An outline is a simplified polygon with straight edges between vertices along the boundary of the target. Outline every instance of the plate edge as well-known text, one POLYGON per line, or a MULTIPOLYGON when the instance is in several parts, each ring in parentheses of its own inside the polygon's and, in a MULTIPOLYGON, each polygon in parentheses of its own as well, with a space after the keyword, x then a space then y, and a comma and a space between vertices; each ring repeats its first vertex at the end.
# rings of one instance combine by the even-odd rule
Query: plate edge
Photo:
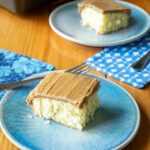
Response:
MULTIPOLYGON (((51 14, 49 15, 49 19, 48 19, 50 27, 54 30, 53 31, 59 35, 63 38, 72 42, 82 45, 96 47, 102 47, 107 46, 107 47, 120 45, 124 45, 126 44, 137 40, 144 36, 149 30, 150 28, 150 24, 147 24, 147 25, 142 33, 138 34, 138 36, 135 36, 130 39, 129 39, 126 41, 124 40, 117 44, 118 43, 114 42, 111 44, 98 44, 88 43, 84 41, 79 40, 75 38, 69 36, 63 33, 58 29, 56 29, 52 23, 53 16, 55 13, 56 12, 62 7, 67 6, 65 5, 69 5, 73 3, 77 3, 77 1, 71 1, 73 2, 69 2, 62 5, 53 10, 51 14)), ((140 7, 134 4, 128 2, 116 0, 117 2, 121 3, 125 3, 129 5, 133 5, 132 6, 137 8, 144 13, 147 17, 148 18, 150 18, 149 14, 143 9, 140 7)), ((150 19, 148 19, 149 21, 150 23, 150 19)))
MULTIPOLYGON (((119 150, 123 148, 129 144, 133 139, 136 135, 138 131, 140 124, 141 117, 140 116, 140 110, 136 101, 128 91, 127 91, 119 85, 116 83, 103 77, 100 77, 91 73, 87 73, 88 76, 88 74, 90 75, 98 78, 101 79, 101 78, 108 82, 109 82, 115 85, 125 92, 132 100, 132 101, 134 104, 136 108, 137 114, 137 118, 136 125, 133 131, 132 130, 132 134, 121 144, 114 148, 112 149, 117 150, 119 150)), ((5 94, 2 98, 0 104, 0 126, 2 130, 5 135, 9 140, 10 141, 19 148, 25 150, 29 150, 29 148, 25 146, 20 143, 12 136, 11 135, 8 131, 4 123, 2 115, 3 113, 3 108, 2 106, 6 103, 7 99, 6 97, 10 96, 11 92, 13 92, 13 90, 10 90, 5 93, 5 94)), ((45 72, 37 74, 36 74, 29 77, 27 78, 33 78, 33 76, 44 76, 49 72, 45 72)), ((65 71, 63 70, 55 70, 52 72, 59 71, 65 71)))

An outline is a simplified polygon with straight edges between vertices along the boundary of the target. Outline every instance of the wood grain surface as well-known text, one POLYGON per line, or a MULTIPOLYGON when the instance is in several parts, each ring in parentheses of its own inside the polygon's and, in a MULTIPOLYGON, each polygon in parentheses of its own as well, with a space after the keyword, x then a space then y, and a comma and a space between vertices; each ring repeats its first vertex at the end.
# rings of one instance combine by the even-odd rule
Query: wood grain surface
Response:
MULTIPOLYGON (((1 7, 0 8, 0 48, 7 49, 7 50, 42 60, 46 62, 54 65, 58 69, 67 69, 80 63, 89 57, 103 49, 101 48, 95 48, 78 45, 68 41, 62 38, 54 33, 49 26, 48 22, 48 18, 50 13, 56 6, 48 6, 41 9, 37 11, 34 11, 28 14, 24 15, 17 15, 10 12, 1 7)), ((113 81, 121 86, 127 90, 136 100, 139 105, 141 114, 141 124, 138 133, 134 139, 129 145, 124 148, 124 150, 150 150, 150 85, 149 85, 143 89, 138 89, 133 87, 111 78, 98 73, 99 75, 109 79, 113 81)), ((18 150, 18 148, 11 143, 0 130, 0 150, 18 150)), ((150 0, 128 0, 128 1, 137 5, 141 7, 149 13, 150 13, 150 0)))

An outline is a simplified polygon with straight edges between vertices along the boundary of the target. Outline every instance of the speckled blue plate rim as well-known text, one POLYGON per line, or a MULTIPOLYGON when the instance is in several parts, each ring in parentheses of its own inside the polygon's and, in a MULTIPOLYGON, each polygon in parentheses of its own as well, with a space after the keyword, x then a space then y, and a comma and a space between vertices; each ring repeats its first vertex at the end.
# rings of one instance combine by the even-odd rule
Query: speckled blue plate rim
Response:
POLYGON ((131 6, 139 10, 146 16, 148 17, 146 17, 147 19, 147 23, 148 21, 147 25, 143 31, 143 32, 140 33, 135 36, 131 36, 133 37, 120 41, 112 42, 105 42, 103 41, 102 43, 98 42, 100 43, 87 42, 83 40, 79 40, 76 38, 70 37, 72 36, 67 35, 59 30, 60 29, 57 29, 53 23, 53 18, 54 20, 55 15, 57 12, 58 11, 62 8, 68 6, 69 8, 69 5, 73 5, 77 4, 78 0, 71 2, 69 2, 58 7, 49 15, 49 23, 50 27, 54 30, 53 31, 62 37, 68 40, 76 43, 79 44, 87 46, 100 47, 110 46, 123 45, 136 40, 142 37, 147 33, 150 28, 150 16, 149 15, 145 10, 138 6, 128 2, 117 0, 116 1, 121 4, 126 4, 131 6))
POLYGON ((4 123, 3 119, 2 115, 3 117, 3 107, 7 100, 6 96, 7 98, 9 95, 10 94, 13 92, 10 90, 9 91, 5 93, 0 103, 0 126, 4 134, 9 140, 10 141, 19 148, 23 150, 29 150, 27 147, 19 143, 20 142, 16 140, 9 132, 6 127, 4 123))
MULTIPOLYGON (((30 150, 30 149, 22 144, 18 141, 10 134, 5 125, 3 118, 3 107, 7 101, 7 97, 14 91, 12 90, 8 90, 4 95, 1 100, 0 103, 0 127, 7 138, 15 145, 19 148, 23 150, 30 150)), ((25 79, 31 79, 35 77, 36 76, 45 77, 48 72, 42 72, 44 73, 40 73, 30 76, 32 77, 28 77, 25 79)))
MULTIPOLYGON (((121 89, 124 92, 130 97, 136 109, 137 115, 137 120, 135 126, 135 127, 129 137, 124 141, 120 144, 114 148, 112 149, 114 150, 118 150, 122 149, 127 145, 130 143, 137 133, 138 130, 140 125, 140 111, 138 105, 133 97, 123 88, 117 84, 105 78, 94 75, 90 73, 88 73, 86 74, 97 78, 100 79, 102 79, 109 83, 114 85, 121 89)), ((3 132, 8 139, 15 145, 19 148, 25 150, 30 150, 29 148, 22 144, 18 141, 11 135, 6 127, 6 126, 3 119, 3 110, 4 106, 7 101, 7 97, 13 92, 13 90, 9 90, 3 97, 0 103, 0 126, 3 132)), ((35 76, 45 77, 48 72, 46 72, 42 73, 36 74, 32 76, 27 78, 27 79, 29 78, 33 78, 35 76)), ((61 70, 60 70, 58 71, 63 71, 61 70)))

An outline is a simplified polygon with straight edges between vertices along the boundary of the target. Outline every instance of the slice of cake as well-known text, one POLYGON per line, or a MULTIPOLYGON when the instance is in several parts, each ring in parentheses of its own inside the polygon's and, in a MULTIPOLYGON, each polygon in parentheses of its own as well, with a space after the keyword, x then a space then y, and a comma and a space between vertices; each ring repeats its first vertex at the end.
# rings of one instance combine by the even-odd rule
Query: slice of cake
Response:
POLYGON ((31 91, 27 99, 27 104, 31 106, 33 110, 34 113, 40 117, 47 119, 51 119, 55 121, 65 125, 69 127, 75 128, 81 130, 85 127, 86 123, 92 118, 95 112, 98 108, 99 106, 99 102, 98 98, 97 91, 99 87, 99 80, 95 78, 92 78, 80 75, 73 74, 65 72, 51 72, 31 91))
POLYGON ((129 25, 130 11, 131 10, 127 8, 112 0, 85 0, 79 3, 78 4, 78 11, 81 17, 81 19, 83 26, 87 26, 92 28, 95 29, 98 34, 105 34, 107 33, 116 31, 120 29, 125 28, 129 25))

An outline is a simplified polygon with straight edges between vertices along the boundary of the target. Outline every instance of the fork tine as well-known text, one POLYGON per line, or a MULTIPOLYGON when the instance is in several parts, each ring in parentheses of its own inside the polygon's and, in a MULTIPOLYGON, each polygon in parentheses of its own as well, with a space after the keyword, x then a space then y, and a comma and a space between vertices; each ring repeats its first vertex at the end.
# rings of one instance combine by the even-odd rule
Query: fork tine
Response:
POLYGON ((74 67, 70 69, 66 70, 66 72, 75 72, 75 71, 80 69, 78 68, 82 68, 85 64, 85 62, 81 63, 81 64, 74 67))
POLYGON ((81 75, 82 75, 89 71, 90 70, 92 69, 88 67, 87 69, 82 72, 81 71, 81 75))
POLYGON ((89 67, 88 66, 84 66, 84 67, 80 69, 75 72, 77 74, 83 74, 89 70, 89 67))
POLYGON ((81 64, 74 67, 68 70, 65 71, 68 72, 69 72, 77 74, 84 74, 90 70, 90 67, 84 62, 82 63, 81 64))
POLYGON ((72 71, 74 72, 72 73, 76 73, 79 72, 84 69, 86 68, 86 64, 84 64, 80 66, 76 69, 72 71))

